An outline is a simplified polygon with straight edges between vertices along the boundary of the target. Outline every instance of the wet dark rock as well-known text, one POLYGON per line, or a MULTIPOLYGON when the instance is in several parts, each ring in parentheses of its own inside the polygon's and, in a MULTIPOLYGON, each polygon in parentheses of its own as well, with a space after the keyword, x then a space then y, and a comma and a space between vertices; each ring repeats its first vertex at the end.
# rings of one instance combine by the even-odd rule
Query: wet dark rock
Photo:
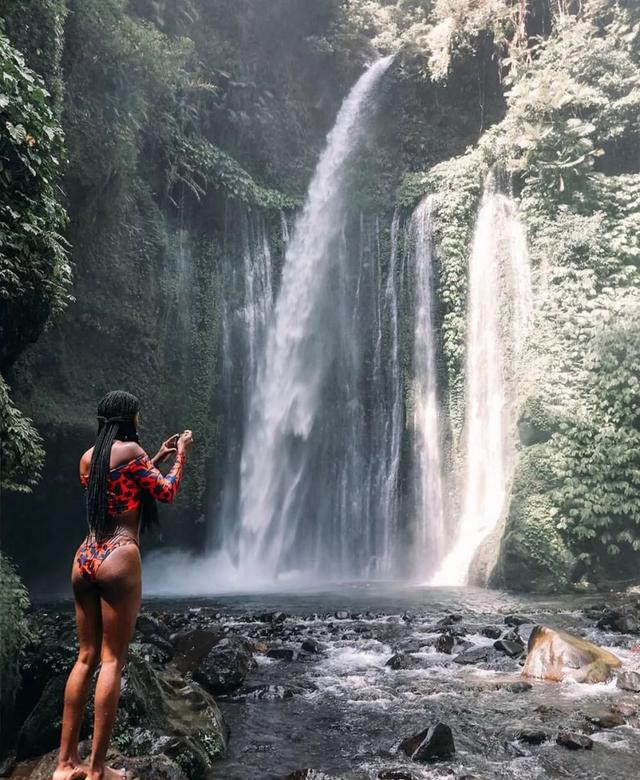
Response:
POLYGON ((505 616, 504 621, 505 625, 515 627, 526 624, 530 624, 534 622, 531 618, 516 614, 512 614, 505 616))
POLYGON ((573 732, 562 732, 557 735, 556 743, 570 750, 578 750, 582 749, 591 750, 593 747, 593 740, 589 737, 585 735, 573 732))
POLYGON ((214 629, 190 629, 171 636, 175 650, 174 661, 179 670, 184 673, 194 671, 206 658, 214 646, 218 644, 225 637, 218 627, 214 629))
POLYGON ((15 722, 20 723, 27 717, 39 701, 48 682, 54 678, 59 677, 66 679, 77 658, 78 648, 71 644, 60 644, 49 641, 42 644, 31 644, 26 650, 24 658, 21 664, 21 686, 15 709, 15 722))
POLYGON ((193 672, 193 679, 204 686, 207 690, 214 694, 229 693, 241 686, 249 673, 255 669, 257 665, 253 656, 251 643, 243 637, 229 636, 213 646, 205 658, 193 672))
POLYGON ((164 648, 152 643, 144 642, 134 642, 131 646, 132 649, 143 657, 150 663, 161 666, 171 660, 173 653, 173 647, 170 646, 171 653, 164 648))
POLYGON ((500 652, 504 653, 510 657, 514 658, 520 656, 524 651, 524 646, 521 642, 517 642, 504 639, 499 639, 494 643, 493 647, 500 652))
POLYGON ((293 772, 286 776, 285 780, 340 780, 340 778, 312 769, 304 769, 293 772))
POLYGON ((416 776, 405 769, 387 769, 379 772, 377 776, 378 780, 416 780, 416 776))
POLYGON ((632 692, 640 692, 640 673, 631 671, 627 671, 619 674, 617 678, 617 687, 632 692))
POLYGON ((0 760, 0 778, 9 777, 16 765, 16 760, 15 755, 9 755, 0 760))
POLYGON ((606 729, 614 728, 625 724, 625 719, 624 717, 620 712, 604 709, 585 714, 587 721, 599 728, 606 729))
POLYGON ((288 615, 286 613, 279 611, 274 612, 261 613, 258 617, 259 622, 271 623, 283 623, 287 619, 288 615))
POLYGON ((283 647, 274 647, 276 648, 271 648, 267 651, 266 655, 271 658, 276 660, 285 661, 292 661, 297 658, 297 654, 295 650, 291 648, 283 647))
POLYGON ((529 691, 533 688, 532 684, 525 681, 516 681, 508 684, 504 686, 504 689, 512 693, 520 694, 529 691))
POLYGON ((479 633, 487 638, 496 639, 500 638, 502 634, 502 630, 498 627, 494 626, 488 626, 480 629, 479 633))
POLYGON ((638 609, 633 605, 626 605, 615 609, 606 609, 600 618, 597 623, 597 627, 603 630, 610 630, 621 633, 628 633, 635 634, 640 631, 640 626, 638 618, 638 609))
POLYGON ((440 627, 446 627, 451 626, 464 620, 462 614, 456 613, 452 613, 439 620, 436 625, 440 627))
POLYGON ((136 631, 141 633, 144 637, 149 637, 154 635, 159 636, 167 640, 169 639, 170 633, 166 625, 148 613, 141 613, 138 617, 136 623, 136 631))
POLYGON ((452 633, 442 633, 436 640, 434 647, 436 651, 440 653, 451 654, 454 647, 456 643, 456 640, 452 633))
POLYGON ((476 647, 462 652, 454 658, 454 662, 463 665, 467 665, 476 664, 480 662, 490 662, 500 658, 502 654, 491 646, 485 646, 483 647, 476 647))
MULTIPOLYGON (((39 700, 20 728, 16 748, 16 757, 18 761, 48 753, 59 745, 62 720, 62 704, 67 675, 58 675, 48 681, 39 700)), ((90 728, 90 720, 86 712, 81 729, 81 738, 88 736, 90 728)))
POLYGON ((397 653, 386 661, 385 666, 389 667, 394 670, 405 670, 418 668, 420 665, 420 660, 408 653, 397 653))
POLYGON ((311 639, 305 639, 301 644, 301 649, 308 653, 315 654, 319 654, 323 651, 320 643, 315 640, 311 639))
POLYGON ((443 723, 438 723, 402 741, 398 748, 414 760, 423 763, 451 758, 455 753, 455 747, 451 728, 443 723))
MULTIPOLYGON (((128 757, 111 750, 106 759, 110 765, 127 770, 135 780, 191 780, 191 777, 182 770, 178 763, 163 754, 141 757, 128 757)), ((42 758, 28 776, 30 780, 51 780, 57 761, 59 751, 55 750, 42 758)))
POLYGON ((530 745, 539 745, 549 740, 551 735, 543 729, 529 726, 524 726, 515 730, 514 735, 515 739, 530 745))

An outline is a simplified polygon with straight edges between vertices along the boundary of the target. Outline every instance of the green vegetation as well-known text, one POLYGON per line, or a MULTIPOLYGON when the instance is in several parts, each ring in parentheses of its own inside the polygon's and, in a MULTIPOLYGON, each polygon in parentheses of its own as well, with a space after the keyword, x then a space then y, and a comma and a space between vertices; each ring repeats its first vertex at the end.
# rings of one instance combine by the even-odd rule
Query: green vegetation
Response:
POLYGON ((20 681, 19 662, 20 655, 29 638, 29 634, 25 616, 29 603, 27 592, 16 573, 12 564, 4 554, 0 552, 0 635, 3 639, 0 643, 0 752, 5 748, 10 734, 10 718, 20 681))

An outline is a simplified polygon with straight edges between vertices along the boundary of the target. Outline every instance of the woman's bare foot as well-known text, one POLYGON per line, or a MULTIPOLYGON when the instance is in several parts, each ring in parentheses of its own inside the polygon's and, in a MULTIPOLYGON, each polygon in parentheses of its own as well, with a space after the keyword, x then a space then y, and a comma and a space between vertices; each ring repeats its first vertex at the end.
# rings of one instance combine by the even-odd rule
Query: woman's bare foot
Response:
POLYGON ((56 768, 53 775, 52 780, 81 780, 89 775, 87 768, 80 765, 75 765, 70 762, 61 762, 56 768))

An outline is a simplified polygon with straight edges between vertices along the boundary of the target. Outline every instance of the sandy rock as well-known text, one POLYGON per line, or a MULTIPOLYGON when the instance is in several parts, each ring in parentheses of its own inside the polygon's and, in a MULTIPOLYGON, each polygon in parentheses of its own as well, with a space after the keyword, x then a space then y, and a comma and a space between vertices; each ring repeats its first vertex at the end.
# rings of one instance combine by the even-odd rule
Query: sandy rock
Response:
POLYGON ((528 654, 522 673, 524 677, 554 681, 560 681, 567 678, 590 683, 605 682, 611 678, 613 670, 621 666, 620 660, 611 653, 591 643, 580 637, 561 630, 539 625, 532 631, 528 645, 528 654))

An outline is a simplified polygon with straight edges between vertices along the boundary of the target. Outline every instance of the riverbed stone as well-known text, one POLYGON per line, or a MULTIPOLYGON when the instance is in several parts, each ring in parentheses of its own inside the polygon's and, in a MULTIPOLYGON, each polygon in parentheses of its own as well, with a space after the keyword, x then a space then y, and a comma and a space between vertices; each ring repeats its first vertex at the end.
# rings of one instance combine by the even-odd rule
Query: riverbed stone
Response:
POLYGON ((522 672, 524 677, 557 681, 570 678, 578 682, 604 682, 610 679, 614 669, 621 667, 621 661, 613 654, 574 634, 542 625, 537 625, 529 638, 527 659, 522 672))
POLYGON ((451 728, 445 723, 437 723, 402 741, 398 747, 409 757, 418 762, 424 763, 449 759, 455 754, 455 747, 451 728))
POLYGON ((617 687, 632 692, 640 692, 640 673, 631 671, 620 672, 617 678, 617 687))
POLYGON ((212 694, 230 693, 241 686, 249 673, 255 669, 257 665, 253 657, 251 644, 245 637, 229 636, 214 645, 201 663, 193 672, 193 679, 202 685, 212 694))
POLYGON ((224 634, 218 627, 210 629, 188 629, 172 635, 172 643, 175 649, 174 661, 179 670, 184 673, 194 671, 206 658, 213 647, 223 640, 224 634))
POLYGON ((421 664, 420 660, 411 654, 405 653, 397 653, 386 661, 385 666, 397 671, 398 670, 406 670, 418 668, 421 664))
POLYGON ((586 735, 573 732, 564 731, 559 733, 556 739, 557 744, 562 746, 570 750, 581 750, 579 749, 591 750, 594 744, 592 739, 586 735))
POLYGON ((606 729, 614 728, 625 724, 625 717, 618 711, 603 708, 594 711, 588 712, 586 716, 587 721, 599 728, 606 729))
POLYGON ((447 632, 438 636, 433 647, 438 653, 451 654, 456 643, 456 639, 451 632, 447 632))
POLYGON ((267 651, 266 655, 271 658, 275 660, 284 661, 292 661, 296 659, 297 655, 296 651, 292 648, 286 647, 272 647, 267 651))
POLYGON ((308 638, 304 640, 301 644, 301 649, 308 653, 315 654, 319 654, 323 651, 320 643, 313 639, 308 638))
POLYGON ((495 642, 494 643, 493 647, 500 652, 504 653, 510 657, 514 658, 520 656, 524 651, 524 645, 520 642, 511 641, 506 639, 500 639, 495 642))
POLYGON ((502 633, 502 629, 496 626, 487 626, 480 629, 479 632, 481 635, 495 640, 501 637, 502 633))

